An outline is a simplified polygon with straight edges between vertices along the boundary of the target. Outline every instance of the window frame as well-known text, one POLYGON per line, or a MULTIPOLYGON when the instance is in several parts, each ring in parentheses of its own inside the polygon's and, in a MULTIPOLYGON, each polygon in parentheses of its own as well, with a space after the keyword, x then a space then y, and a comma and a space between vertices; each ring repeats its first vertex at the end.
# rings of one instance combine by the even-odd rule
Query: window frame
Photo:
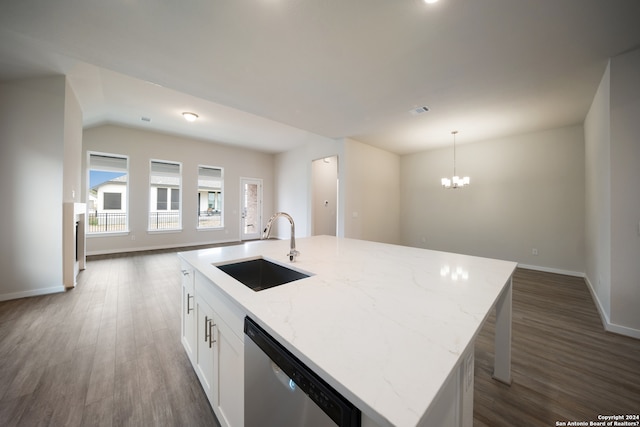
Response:
MULTIPOLYGON (((86 195, 88 215, 86 217, 86 231, 87 237, 123 235, 129 234, 130 214, 130 205, 129 201, 131 173, 130 172, 130 156, 125 154, 120 154, 97 151, 87 150, 86 155, 86 166, 85 170, 86 188, 86 195), (113 230, 92 231, 91 206, 92 197, 91 176, 91 171, 108 172, 115 172, 120 170, 116 168, 112 169, 108 168, 92 168, 92 164, 91 160, 92 156, 99 157, 103 157, 124 160, 126 165, 124 169, 126 177, 124 184, 125 187, 124 194, 123 208, 119 209, 124 215, 124 220, 123 229, 113 230)), ((100 197, 96 194, 95 203, 99 205, 100 197)), ((98 214, 98 206, 95 206, 94 212, 98 214)), ((95 216, 93 220, 99 223, 99 220, 95 216)), ((112 211, 115 209, 103 209, 102 210, 112 211)))
MULTIPOLYGON (((198 164, 196 187, 197 196, 196 205, 196 210, 197 216, 196 218, 197 230, 216 230, 223 229, 225 224, 224 217, 225 204, 224 201, 225 194, 224 187, 224 167, 210 165, 198 164), (220 207, 219 211, 220 213, 220 221, 219 225, 205 226, 201 225, 201 205, 200 203, 201 199, 200 176, 201 178, 200 169, 212 169, 220 171, 220 186, 218 200, 220 207)), ((208 208, 209 193, 215 193, 215 191, 206 190, 206 195, 207 211, 208 208)))
POLYGON ((182 162, 176 161, 151 158, 148 163, 149 167, 148 195, 147 224, 147 231, 151 233, 176 232, 182 231, 183 227, 182 218, 183 205, 182 200, 182 178, 183 166, 182 162), (167 173, 168 177, 175 176, 178 180, 177 188, 178 190, 178 209, 172 209, 174 202, 171 198, 175 191, 169 191, 177 187, 168 184, 164 184, 154 185, 153 179, 154 175, 159 176, 158 172, 154 172, 154 163, 176 166, 178 167, 178 173, 174 175, 167 173), (157 213, 165 213, 169 214, 178 211, 177 225, 174 227, 160 228, 152 227, 152 217, 155 212, 157 221, 159 217, 157 213), (157 209, 157 188, 165 188, 167 192, 166 208, 163 210, 157 209), (154 187, 156 190, 156 198, 152 196, 154 187))

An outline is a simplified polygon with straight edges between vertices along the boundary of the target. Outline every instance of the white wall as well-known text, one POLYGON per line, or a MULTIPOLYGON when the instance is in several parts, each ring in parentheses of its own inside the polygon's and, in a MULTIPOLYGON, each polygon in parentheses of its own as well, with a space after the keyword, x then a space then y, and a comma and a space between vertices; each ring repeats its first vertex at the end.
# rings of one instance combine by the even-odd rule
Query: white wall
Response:
MULTIPOLYGON (((317 136, 310 136, 306 144, 300 148, 276 155, 275 167, 277 192, 276 199, 276 208, 291 214, 296 222, 296 236, 310 236, 312 231, 312 161, 325 157, 338 156, 338 236, 390 243, 399 243, 400 158, 396 155, 351 139, 333 140, 317 136)), ((281 238, 288 238, 288 228, 281 227, 275 235, 281 238)))
POLYGON ((235 241, 240 239, 239 217, 240 207, 240 176, 264 179, 264 202, 265 216, 273 210, 273 155, 264 153, 181 137, 109 125, 84 130, 83 143, 83 194, 86 194, 86 151, 95 151, 129 156, 129 233, 124 235, 91 237, 87 238, 87 254, 110 253, 235 241), (182 232, 148 232, 147 215, 149 207, 149 162, 151 158, 182 162, 182 232), (197 229, 198 167, 202 164, 224 167, 224 229, 197 229))
POLYGON ((406 245, 516 261, 522 264, 570 274, 582 274, 584 269, 584 150, 582 126, 573 126, 500 139, 457 146, 457 171, 460 176, 467 175, 472 179, 469 188, 444 190, 441 186, 439 178, 453 174, 453 147, 404 156, 401 160, 401 229, 402 243, 406 245), (538 250, 537 257, 532 254, 533 248, 538 250))
POLYGON ((346 139, 345 144, 345 154, 340 166, 344 165, 344 184, 345 200, 344 233, 345 237, 395 244, 400 244, 400 214, 401 210, 400 199, 400 156, 350 139, 346 139))
POLYGON ((640 256, 640 152, 638 137, 640 130, 640 86, 638 79, 640 72, 640 49, 611 58, 585 121, 586 167, 586 277, 595 299, 606 329, 618 333, 640 338, 640 256))
POLYGON ((0 266, 3 276, 0 286, 0 300, 10 299, 53 292, 63 291, 62 265, 62 227, 63 195, 69 199, 76 182, 73 163, 73 149, 66 150, 65 140, 74 141, 69 144, 77 144, 77 133, 72 127, 82 120, 78 117, 79 109, 73 98, 67 107, 64 99, 68 89, 64 76, 56 76, 12 81, 0 83, 0 190, 1 198, 0 245, 1 251, 0 266), (65 162, 70 165, 68 181, 63 168, 65 162), (34 192, 37 198, 37 208, 34 210, 34 192), (65 120, 65 113, 73 116, 65 120))
POLYGON ((640 78, 640 48, 632 52, 612 58, 610 62, 610 97, 610 119, 611 132, 610 139, 611 173, 611 322, 624 328, 632 329, 636 337, 640 338, 640 78))
MULTIPOLYGON (((343 142, 308 133, 307 140, 299 148, 282 153, 276 155, 274 164, 275 184, 276 189, 274 211, 265 210, 265 222, 275 211, 283 211, 289 213, 294 219, 296 227, 296 236, 301 237, 310 236, 312 232, 312 211, 311 207, 312 201, 311 197, 312 191, 312 161, 324 157, 338 156, 339 169, 338 173, 340 182, 339 195, 338 222, 338 235, 343 235, 344 225, 340 219, 342 216, 344 192, 342 188, 342 176, 344 172, 343 161, 343 142)), ((284 220, 280 218, 272 231, 272 235, 281 238, 288 238, 290 228, 284 220)))
POLYGON ((312 212, 313 220, 312 235, 325 235, 336 236, 337 234, 338 171, 338 156, 333 156, 312 161, 312 212))
POLYGON ((584 123, 585 141, 585 272, 587 280, 592 289, 601 314, 605 317, 605 323, 609 323, 610 319, 611 277, 611 212, 610 121, 610 66, 607 67, 584 123))
MULTIPOLYGON (((288 213, 294 219, 296 236, 303 237, 311 235, 310 218, 311 214, 308 208, 308 174, 311 160, 308 158, 307 147, 303 146, 296 149, 277 154, 274 161, 275 189, 276 189, 274 207, 271 211, 266 209, 263 216, 265 223, 275 212, 280 211, 288 213)), ((288 238, 290 228, 286 220, 281 218, 276 221, 271 231, 271 237, 288 238)))
POLYGON ((65 87, 64 137, 63 187, 63 201, 66 202, 78 203, 85 200, 84 196, 81 194, 82 184, 81 174, 82 162, 82 149, 83 117, 81 109, 74 92, 67 81, 65 87))

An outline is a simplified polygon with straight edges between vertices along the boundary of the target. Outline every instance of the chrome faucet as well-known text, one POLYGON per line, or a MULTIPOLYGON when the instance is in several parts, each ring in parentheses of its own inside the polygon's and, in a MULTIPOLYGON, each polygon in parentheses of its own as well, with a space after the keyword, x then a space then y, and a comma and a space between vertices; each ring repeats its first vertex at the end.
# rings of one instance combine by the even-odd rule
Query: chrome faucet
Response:
POLYGON ((295 257, 300 253, 296 250, 295 243, 295 226, 293 218, 288 214, 284 212, 277 212, 269 219, 265 228, 263 232, 262 239, 268 239, 271 229, 273 221, 279 217, 282 216, 288 219, 291 225, 291 229, 290 252, 286 255, 288 255, 291 262, 295 261, 295 257))

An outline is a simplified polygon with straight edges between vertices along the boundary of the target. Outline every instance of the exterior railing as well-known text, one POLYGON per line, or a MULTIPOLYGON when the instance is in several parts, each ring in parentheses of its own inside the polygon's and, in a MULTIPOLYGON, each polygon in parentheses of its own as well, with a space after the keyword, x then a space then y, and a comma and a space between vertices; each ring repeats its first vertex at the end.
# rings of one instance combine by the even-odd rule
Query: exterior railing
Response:
POLYGON ((156 212, 149 212, 149 230, 177 229, 180 228, 180 211, 160 211, 156 212))
POLYGON ((117 212, 88 212, 88 233, 113 232, 127 231, 126 223, 127 223, 126 217, 127 213, 117 212))
MULTIPOLYGON (((119 212, 118 213, 104 212, 89 212, 88 217, 88 233, 123 232, 127 231, 127 214, 119 212)), ((149 213, 149 230, 157 230, 176 229, 180 228, 180 213, 176 211, 159 211, 149 213)), ((213 228, 222 226, 222 221, 221 212, 217 211, 200 211, 198 214, 198 228, 213 228)))
POLYGON ((213 228, 222 226, 222 220, 220 211, 206 210, 208 211, 198 211, 198 228, 213 228))

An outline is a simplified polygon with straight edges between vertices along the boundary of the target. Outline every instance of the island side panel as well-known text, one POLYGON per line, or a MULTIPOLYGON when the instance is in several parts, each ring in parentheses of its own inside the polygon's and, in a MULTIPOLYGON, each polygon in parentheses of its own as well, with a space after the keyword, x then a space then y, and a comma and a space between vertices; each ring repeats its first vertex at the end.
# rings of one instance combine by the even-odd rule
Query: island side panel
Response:
POLYGON ((511 345, 512 323, 512 277, 510 277, 496 304, 495 348, 494 371, 493 378, 499 381, 509 385, 511 384, 511 345))

